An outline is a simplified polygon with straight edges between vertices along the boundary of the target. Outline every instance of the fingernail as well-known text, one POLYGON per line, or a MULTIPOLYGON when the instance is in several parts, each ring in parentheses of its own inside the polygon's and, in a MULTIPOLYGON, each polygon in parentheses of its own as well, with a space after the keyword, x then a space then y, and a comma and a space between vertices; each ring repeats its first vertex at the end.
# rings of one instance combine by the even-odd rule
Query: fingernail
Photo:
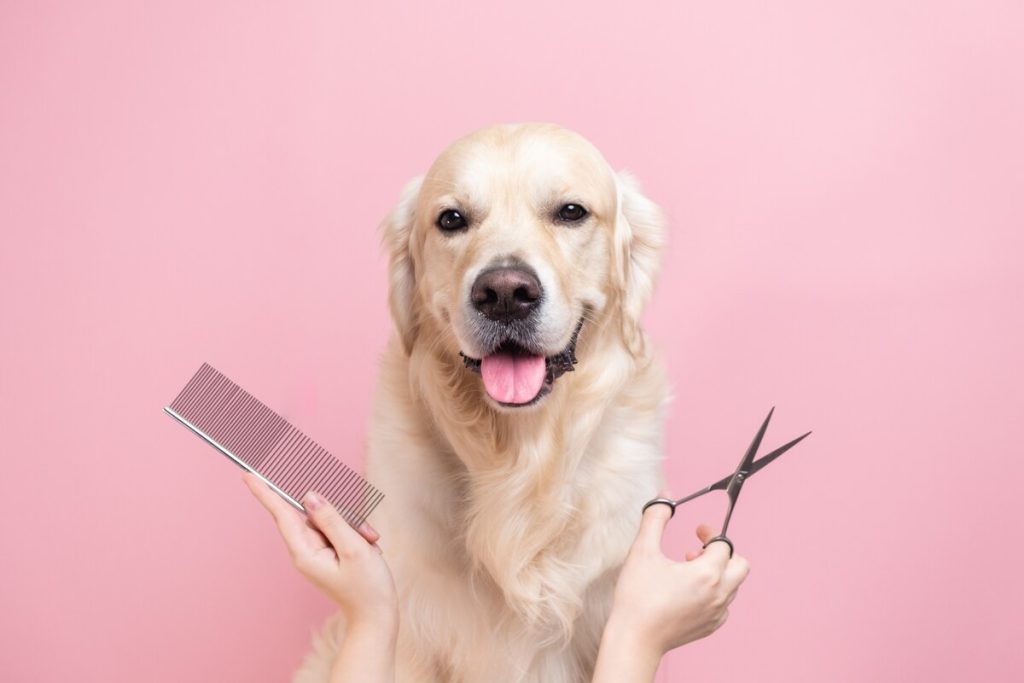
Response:
POLYGON ((317 493, 311 491, 306 494, 303 500, 303 505, 309 509, 314 510, 320 507, 324 501, 317 493))

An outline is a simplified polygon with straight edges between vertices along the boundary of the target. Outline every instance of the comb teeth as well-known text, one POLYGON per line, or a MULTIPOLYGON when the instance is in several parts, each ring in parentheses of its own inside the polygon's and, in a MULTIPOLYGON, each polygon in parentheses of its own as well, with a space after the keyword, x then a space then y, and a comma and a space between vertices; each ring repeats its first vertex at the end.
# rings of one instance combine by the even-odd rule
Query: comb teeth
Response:
POLYGON ((308 491, 314 490, 329 500, 351 526, 358 529, 384 496, 356 473, 265 405, 205 362, 165 411, 242 467, 258 475, 297 509, 306 512, 300 502, 308 491))

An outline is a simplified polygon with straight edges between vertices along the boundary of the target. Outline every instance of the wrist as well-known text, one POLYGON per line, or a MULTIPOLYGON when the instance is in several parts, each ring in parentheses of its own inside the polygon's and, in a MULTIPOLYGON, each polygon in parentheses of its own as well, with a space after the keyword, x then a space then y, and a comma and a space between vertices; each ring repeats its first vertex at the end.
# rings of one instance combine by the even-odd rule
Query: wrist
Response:
POLYGON ((399 625, 399 615, 397 609, 393 610, 381 610, 370 614, 346 615, 346 622, 344 626, 344 634, 346 638, 350 637, 354 634, 394 641, 397 637, 399 625))
POLYGON ((394 665, 397 641, 397 619, 392 623, 381 619, 348 621, 340 645, 331 669, 330 679, 331 683, 347 683, 369 681, 384 683, 393 683, 395 674, 394 665))
POLYGON ((663 653, 656 643, 623 618, 617 617, 614 612, 608 621, 603 632, 599 650, 595 681, 652 681, 659 665, 663 653))

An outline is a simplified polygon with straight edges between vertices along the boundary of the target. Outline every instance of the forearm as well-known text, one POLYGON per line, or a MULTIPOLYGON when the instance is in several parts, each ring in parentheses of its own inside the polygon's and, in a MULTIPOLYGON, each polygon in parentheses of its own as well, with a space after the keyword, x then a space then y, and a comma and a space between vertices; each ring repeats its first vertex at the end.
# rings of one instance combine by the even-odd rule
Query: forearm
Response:
POLYGON ((603 633, 592 683, 652 683, 660 662, 660 654, 648 643, 639 642, 633 635, 635 631, 615 619, 614 614, 607 624, 603 633))
POLYGON ((332 667, 330 683, 393 683, 395 676, 395 652, 397 637, 397 620, 393 623, 386 622, 375 624, 349 624, 332 667))

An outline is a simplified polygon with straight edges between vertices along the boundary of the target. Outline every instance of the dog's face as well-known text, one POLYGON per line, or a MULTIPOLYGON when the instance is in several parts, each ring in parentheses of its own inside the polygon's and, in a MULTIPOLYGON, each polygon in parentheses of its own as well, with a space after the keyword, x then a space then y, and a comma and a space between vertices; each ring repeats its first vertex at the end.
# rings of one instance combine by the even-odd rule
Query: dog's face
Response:
MULTIPOLYGON (((623 213, 623 180, 617 177, 594 147, 575 133, 554 126, 533 124, 488 128, 457 141, 440 155, 424 178, 410 184, 401 203, 384 224, 392 259, 392 311, 408 349, 415 343, 437 344, 440 352, 464 359, 466 372, 478 372, 488 401, 501 410, 514 410, 539 403, 553 388, 558 377, 573 367, 580 328, 602 319, 613 305, 620 315, 628 316, 631 262, 630 245, 636 238, 623 213)), ((648 293, 650 272, 633 284, 648 293)), ((659 234, 653 246, 660 242, 660 216, 655 216, 659 234)))

